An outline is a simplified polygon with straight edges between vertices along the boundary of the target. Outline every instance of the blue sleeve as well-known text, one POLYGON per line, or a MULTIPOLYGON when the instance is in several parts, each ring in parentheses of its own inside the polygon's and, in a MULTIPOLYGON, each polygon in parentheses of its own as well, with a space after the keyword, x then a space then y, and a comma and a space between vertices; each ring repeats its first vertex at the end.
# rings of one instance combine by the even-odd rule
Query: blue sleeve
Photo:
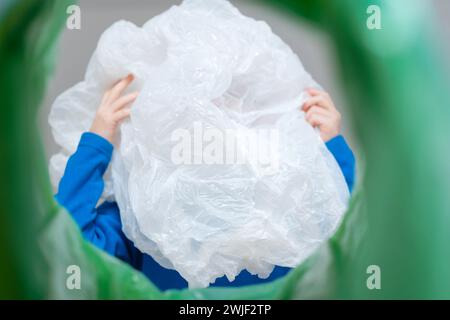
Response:
POLYGON ((113 146, 109 142, 97 135, 92 133, 84 133, 81 137, 77 150, 69 159, 66 166, 64 174, 60 182, 56 197, 60 204, 64 206, 71 214, 83 232, 91 226, 95 220, 97 214, 96 207, 104 188, 103 176, 108 166, 112 156, 113 146))
POLYGON ((116 203, 106 202, 97 207, 104 188, 103 176, 111 160, 113 147, 107 140, 93 133, 86 133, 82 134, 77 150, 68 160, 63 177, 60 182, 56 198, 59 203, 69 211, 81 230, 84 238, 97 247, 133 265, 137 263, 138 256, 135 248, 122 232, 119 210, 116 203))
POLYGON ((332 153, 338 164, 343 174, 347 184, 350 191, 352 191, 354 183, 355 177, 355 158, 353 153, 342 135, 339 135, 326 143, 328 150, 332 153))

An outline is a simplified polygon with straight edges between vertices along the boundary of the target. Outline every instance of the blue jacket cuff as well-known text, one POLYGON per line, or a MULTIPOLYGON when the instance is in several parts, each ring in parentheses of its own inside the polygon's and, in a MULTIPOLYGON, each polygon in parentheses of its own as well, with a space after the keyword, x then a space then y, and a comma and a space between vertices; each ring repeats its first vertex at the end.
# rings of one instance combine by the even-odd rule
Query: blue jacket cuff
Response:
POLYGON ((343 136, 341 135, 339 135, 335 137, 327 142, 326 141, 326 145, 330 152, 335 155, 336 154, 338 154, 344 150, 347 151, 346 149, 348 149, 348 146, 343 136))
POLYGON ((84 133, 83 133, 80 140, 79 147, 88 147, 93 148, 101 152, 106 156, 109 158, 111 158, 114 146, 108 141, 104 138, 94 133, 90 132, 86 132, 84 133))
POLYGON ((350 191, 352 190, 353 186, 355 172, 355 158, 352 151, 346 142, 343 136, 339 135, 326 143, 328 150, 332 153, 341 169, 346 181, 350 191))

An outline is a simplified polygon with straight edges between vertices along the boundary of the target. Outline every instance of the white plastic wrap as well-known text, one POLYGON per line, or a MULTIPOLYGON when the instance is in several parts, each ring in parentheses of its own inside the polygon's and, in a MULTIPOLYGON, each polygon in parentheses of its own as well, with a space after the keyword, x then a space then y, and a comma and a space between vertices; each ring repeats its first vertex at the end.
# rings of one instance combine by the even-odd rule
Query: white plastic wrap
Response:
POLYGON ((49 120, 56 141, 62 151, 51 158, 50 171, 55 185, 59 182, 69 155, 75 151, 81 133, 88 130, 104 91, 120 78, 132 72, 136 79, 130 91, 139 90, 141 94, 133 105, 130 119, 122 124, 120 140, 116 145, 111 168, 105 176, 104 198, 115 199, 119 205, 124 232, 141 251, 151 255, 164 267, 176 269, 189 283, 190 287, 205 287, 224 274, 231 280, 244 269, 267 278, 275 265, 295 267, 335 230, 346 207, 348 192, 340 169, 315 130, 306 122, 299 108, 306 96, 304 88, 317 86, 290 48, 272 32, 267 24, 244 16, 225 0, 187 0, 150 20, 141 28, 129 22, 119 21, 105 31, 91 60, 84 80, 58 97, 53 106, 49 120), (174 140, 174 133, 184 129, 194 136, 200 124, 203 130, 211 129, 234 134, 237 152, 245 162, 207 164, 205 160, 190 164, 174 162, 174 150, 180 142, 174 140), (240 134, 244 129, 277 132, 276 149, 270 149, 274 140, 263 136, 258 145, 269 148, 273 166, 262 165, 240 134))

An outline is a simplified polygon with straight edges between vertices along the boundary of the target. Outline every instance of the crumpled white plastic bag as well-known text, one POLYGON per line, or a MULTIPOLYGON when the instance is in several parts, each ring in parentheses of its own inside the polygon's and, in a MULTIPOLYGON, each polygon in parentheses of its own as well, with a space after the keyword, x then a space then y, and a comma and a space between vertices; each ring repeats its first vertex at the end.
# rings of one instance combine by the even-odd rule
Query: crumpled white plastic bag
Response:
POLYGON ((103 199, 116 200, 120 209, 124 232, 142 252, 149 254, 165 267, 177 270, 189 283, 190 287, 205 287, 225 274, 231 281, 244 269, 263 278, 269 276, 275 265, 295 267, 334 232, 346 207, 349 194, 340 169, 315 130, 308 124, 299 108, 306 97, 305 88, 318 86, 304 69, 299 59, 284 42, 273 33, 267 24, 244 16, 225 0, 187 0, 150 20, 141 28, 129 22, 119 21, 105 31, 89 64, 84 80, 57 98, 50 113, 49 122, 61 151, 51 158, 50 169, 53 183, 57 186, 69 157, 76 149, 81 133, 88 130, 104 91, 120 78, 132 72, 136 79, 130 91, 140 90, 140 95, 133 105, 130 119, 122 124, 120 140, 116 145, 111 167, 105 175, 105 187, 103 199), (174 163, 174 150, 181 142, 174 140, 174 131, 194 134, 200 124, 203 130, 213 129, 222 133, 231 132, 237 140, 235 149, 246 163, 205 164, 206 160, 197 164, 174 163), (277 133, 277 149, 270 149, 268 136, 259 139, 260 146, 269 148, 271 159, 275 159, 276 165, 268 168, 260 163, 251 150, 252 144, 239 135, 246 130, 262 129, 277 133))

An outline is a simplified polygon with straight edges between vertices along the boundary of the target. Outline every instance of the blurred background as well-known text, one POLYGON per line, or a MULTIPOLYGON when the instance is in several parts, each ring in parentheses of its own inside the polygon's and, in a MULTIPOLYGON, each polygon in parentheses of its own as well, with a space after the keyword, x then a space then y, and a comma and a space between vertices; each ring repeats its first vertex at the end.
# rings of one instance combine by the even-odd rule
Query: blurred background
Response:
MULTIPOLYGON (((89 60, 103 31, 115 22, 122 19, 130 21, 139 26, 154 16, 181 2, 181 0, 79 0, 79 5, 81 9, 81 30, 71 30, 65 29, 62 35, 56 65, 55 74, 51 81, 44 104, 40 109, 39 122, 45 145, 47 160, 57 151, 57 147, 53 139, 47 118, 53 101, 59 94, 82 80, 89 60)), ((305 68, 322 87, 330 93, 336 105, 343 115, 343 133, 359 158, 358 146, 353 134, 351 126, 351 116, 347 110, 347 103, 337 76, 335 63, 332 50, 326 36, 313 26, 299 21, 273 7, 268 6, 257 0, 230 0, 243 14, 258 20, 266 21, 271 27, 273 31, 285 41, 300 58, 305 68)), ((448 46, 450 42, 450 0, 425 0, 433 2, 436 11, 441 32, 442 43, 448 46)))
MULTIPOLYGON (((352 120, 347 108, 351 102, 357 121, 353 122, 366 143, 364 147, 369 165, 363 187, 357 195, 343 225, 331 243, 316 252, 311 264, 304 264, 291 283, 277 283, 268 290, 242 290, 227 298, 255 297, 264 299, 277 297, 334 299, 359 298, 448 298, 450 290, 450 254, 448 248, 450 241, 449 161, 450 157, 448 121, 449 81, 441 57, 449 57, 450 0, 381 0, 386 7, 401 3, 391 12, 391 26, 403 28, 384 28, 384 37, 377 35, 368 48, 361 48, 361 41, 367 32, 344 38, 355 30, 352 21, 359 24, 366 13, 362 7, 376 0, 323 0, 321 10, 329 5, 349 22, 332 29, 343 43, 340 54, 346 58, 344 72, 349 71, 346 84, 338 79, 335 55, 326 35, 313 27, 256 0, 231 0, 244 14, 266 22, 298 55, 309 72, 331 95, 344 116, 344 133, 357 154, 359 149, 351 127, 352 120), (383 291, 368 291, 366 267, 374 263, 383 267, 383 291), (433 17, 439 29, 432 33, 418 29, 429 24, 429 15, 417 15, 417 21, 408 14, 422 9, 419 2, 429 4, 436 13, 433 17), (419 35, 393 55, 382 55, 402 40, 401 36, 408 32, 419 35), (343 87, 352 94, 353 100, 345 101, 343 87)), ((84 297, 105 299, 142 298, 224 298, 221 291, 185 291, 177 295, 162 296, 123 265, 82 242, 78 229, 66 211, 55 209, 55 203, 45 187, 47 178, 31 159, 39 159, 40 153, 30 143, 29 117, 22 120, 25 108, 31 108, 30 99, 43 88, 29 79, 45 79, 34 74, 33 61, 24 52, 28 47, 17 47, 21 40, 30 41, 47 26, 38 11, 34 20, 28 20, 33 14, 23 16, 18 22, 29 26, 28 21, 38 21, 22 31, 13 23, 9 32, 0 35, 19 39, 4 48, 4 59, 0 59, 3 104, 0 128, 3 136, 0 161, 1 188, 0 195, 0 297, 36 298, 77 298, 84 297), (76 260, 88 276, 87 291, 70 291, 63 288, 66 278, 65 269, 76 260)), ((87 64, 103 31, 116 21, 124 19, 139 25, 182 0, 78 0, 82 13, 82 30, 63 30, 54 73, 38 118, 48 159, 56 150, 47 120, 51 104, 58 95, 83 79, 87 64)), ((50 2, 54 7, 42 5, 44 1, 21 0, 21 4, 41 4, 37 6, 24 6, 31 10, 41 6, 50 18, 57 3, 61 14, 70 1, 56 0, 50 2)), ((0 9, 14 0, 0 0, 0 9)), ((38 57, 39 52, 35 44, 33 58, 38 57)), ((283 0, 294 4, 298 0, 283 0)))

